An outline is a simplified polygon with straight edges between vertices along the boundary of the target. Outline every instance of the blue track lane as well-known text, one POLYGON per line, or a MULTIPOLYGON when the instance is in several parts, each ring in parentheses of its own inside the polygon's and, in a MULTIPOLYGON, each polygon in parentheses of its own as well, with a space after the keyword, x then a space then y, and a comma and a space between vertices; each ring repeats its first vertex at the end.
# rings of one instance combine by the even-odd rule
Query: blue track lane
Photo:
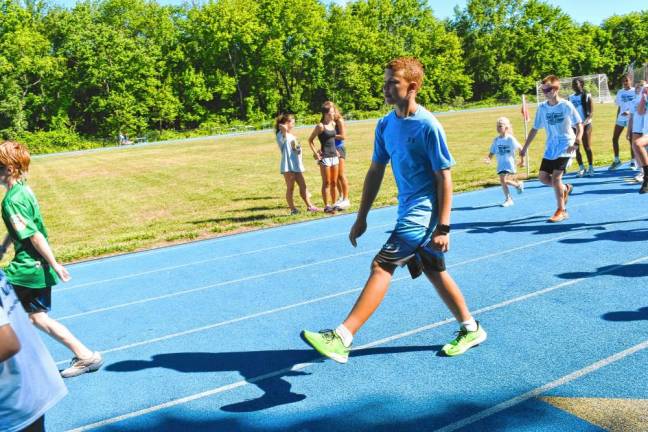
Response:
MULTIPOLYGON (((127 431, 164 430, 328 431, 335 430, 433 430, 598 431, 602 429, 538 399, 542 396, 648 399, 648 379, 643 371, 648 360, 648 292, 648 205, 624 179, 622 173, 599 172, 595 178, 570 179, 576 186, 568 207, 572 218, 558 225, 544 222, 554 211, 553 190, 531 181, 511 208, 500 208, 500 187, 454 196, 452 249, 447 258, 448 269, 463 290, 472 311, 490 335, 487 343, 453 359, 437 356, 440 346, 452 338, 457 325, 425 279, 411 280, 405 270, 397 271, 388 296, 354 341, 355 349, 347 366, 322 360, 297 337, 302 329, 333 328, 345 317, 367 278, 370 261, 387 237, 394 222, 395 208, 376 209, 369 216, 369 229, 354 249, 346 237, 355 215, 347 215, 71 265, 72 282, 55 287, 52 312, 89 346, 102 351, 107 363, 102 371, 66 381, 71 394, 47 414, 48 430, 94 430, 127 431), (613 357, 635 346, 635 351, 613 357)), ((62 368, 70 355, 52 340, 45 341, 62 368)))

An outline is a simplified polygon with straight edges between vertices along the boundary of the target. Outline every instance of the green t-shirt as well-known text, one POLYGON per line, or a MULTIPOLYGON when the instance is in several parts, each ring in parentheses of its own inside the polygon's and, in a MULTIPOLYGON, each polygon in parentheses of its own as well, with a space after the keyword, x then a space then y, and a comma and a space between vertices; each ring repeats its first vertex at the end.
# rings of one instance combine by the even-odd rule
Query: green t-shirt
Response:
POLYGON ((18 181, 12 188, 8 190, 2 202, 2 217, 15 249, 15 255, 12 261, 5 270, 6 276, 11 284, 32 288, 42 288, 55 285, 60 281, 55 272, 33 246, 30 239, 38 231, 47 239, 47 234, 36 198, 30 187, 26 185, 24 181, 18 181))

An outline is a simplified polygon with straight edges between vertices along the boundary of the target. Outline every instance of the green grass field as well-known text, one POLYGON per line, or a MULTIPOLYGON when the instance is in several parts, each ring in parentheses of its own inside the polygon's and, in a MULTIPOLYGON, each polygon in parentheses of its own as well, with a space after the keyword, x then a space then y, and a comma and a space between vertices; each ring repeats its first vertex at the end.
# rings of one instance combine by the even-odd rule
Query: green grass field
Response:
MULTIPOLYGON (((271 132, 251 135, 128 148, 102 152, 50 156, 33 160, 29 180, 39 199, 54 250, 59 260, 69 262, 200 239, 319 217, 330 217, 323 214, 289 216, 284 198, 285 184, 278 170, 278 150, 271 132)), ((438 117, 446 130, 451 150, 458 163, 452 172, 456 191, 465 191, 498 184, 494 166, 483 162, 495 133, 496 118, 503 115, 512 119, 516 137, 523 143, 523 124, 518 108, 503 108, 489 111, 448 113, 438 117)), ((375 122, 349 123, 347 172, 351 189, 352 211, 356 210, 366 170, 370 162, 375 122)), ((597 165, 610 164, 612 157, 611 142, 615 105, 596 105, 594 125, 594 152, 597 165)), ((305 157, 307 183, 317 205, 321 206, 319 169, 306 151, 305 157)), ((375 206, 396 204, 396 190, 389 170, 375 206)), ((544 133, 540 132, 531 148, 531 177, 535 176, 544 146, 544 133)), ((296 134, 306 148, 310 128, 299 128, 296 134)), ((622 157, 627 161, 630 147, 623 140, 622 157)), ((4 262, 14 254, 10 251, 4 262)))

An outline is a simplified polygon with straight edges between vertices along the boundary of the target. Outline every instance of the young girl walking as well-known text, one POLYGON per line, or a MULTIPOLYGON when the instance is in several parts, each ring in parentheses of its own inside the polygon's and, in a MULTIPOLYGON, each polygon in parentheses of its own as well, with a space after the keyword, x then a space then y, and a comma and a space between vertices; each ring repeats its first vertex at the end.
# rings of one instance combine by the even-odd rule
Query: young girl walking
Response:
POLYGON ((515 155, 515 150, 519 151, 523 148, 513 135, 512 125, 509 119, 505 117, 501 117, 497 120, 496 127, 499 136, 494 139, 485 162, 490 163, 494 154, 497 159, 497 171, 506 200, 502 203, 502 207, 508 207, 514 204, 510 191, 509 185, 515 187, 519 193, 523 193, 524 187, 523 181, 515 179, 516 170, 515 155))
POLYGON ((280 171, 284 178, 286 185, 286 200, 289 207, 291 216, 300 212, 295 206, 293 197, 295 182, 299 187, 300 195, 307 207, 307 211, 312 212, 320 211, 311 203, 303 174, 305 170, 302 159, 301 148, 296 138, 292 133, 295 123, 295 115, 283 113, 276 118, 275 124, 276 140, 281 152, 280 171))

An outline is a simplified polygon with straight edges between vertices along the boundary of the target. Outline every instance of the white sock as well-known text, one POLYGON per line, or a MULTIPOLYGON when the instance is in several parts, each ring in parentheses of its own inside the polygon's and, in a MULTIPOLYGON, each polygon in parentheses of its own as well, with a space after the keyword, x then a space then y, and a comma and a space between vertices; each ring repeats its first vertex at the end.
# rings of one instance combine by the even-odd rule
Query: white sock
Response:
POLYGON ((476 331, 478 328, 477 322, 472 317, 468 320, 463 322, 461 322, 461 326, 467 330, 468 331, 476 331))
POLYGON ((351 346, 353 340, 353 336, 349 330, 342 324, 340 324, 335 330, 336 334, 340 337, 345 347, 347 347, 351 346))

